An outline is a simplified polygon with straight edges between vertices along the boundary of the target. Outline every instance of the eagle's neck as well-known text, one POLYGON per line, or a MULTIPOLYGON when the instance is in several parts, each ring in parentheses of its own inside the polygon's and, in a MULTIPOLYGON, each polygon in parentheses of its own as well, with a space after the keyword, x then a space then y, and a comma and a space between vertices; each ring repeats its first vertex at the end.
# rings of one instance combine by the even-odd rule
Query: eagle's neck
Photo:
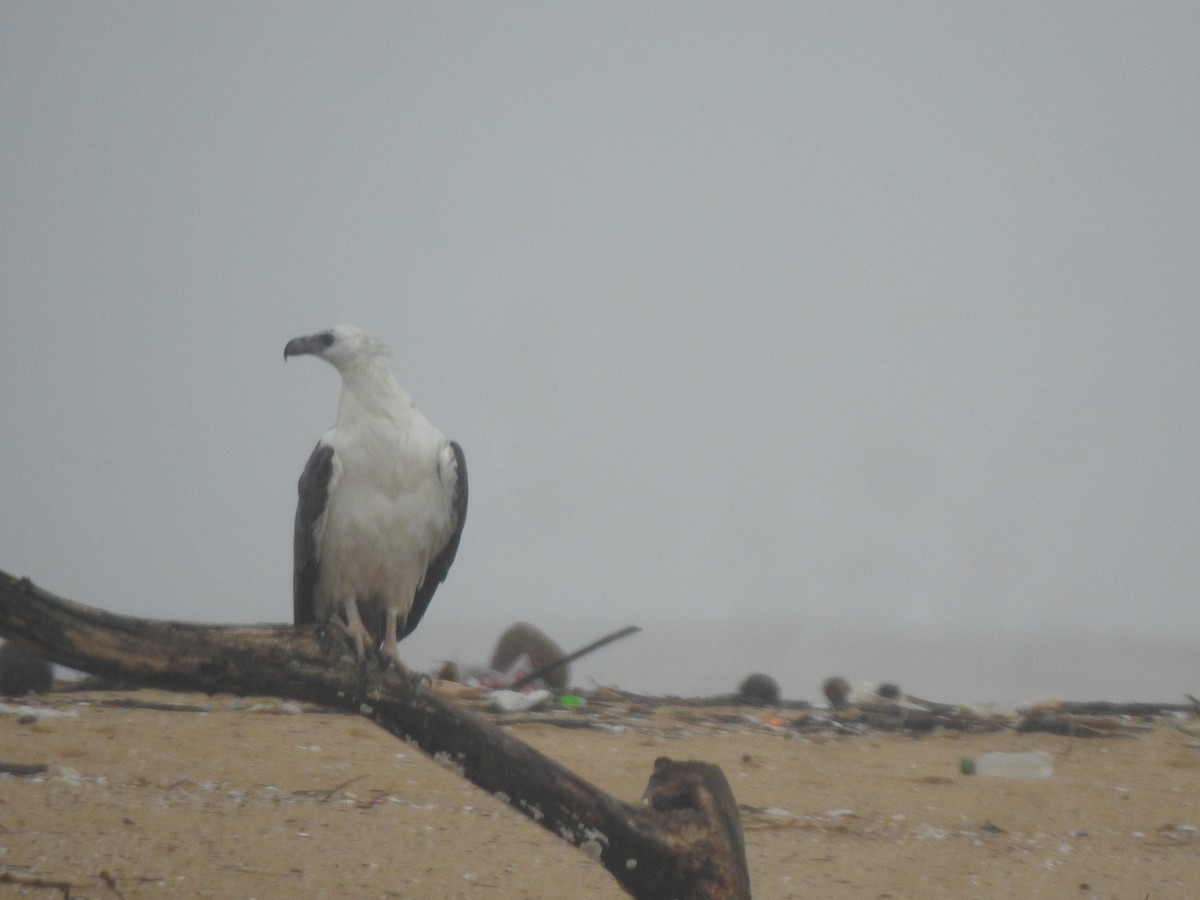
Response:
POLYGON ((418 414, 410 398, 392 374, 384 357, 372 357, 342 369, 342 387, 337 420, 339 424, 349 424, 371 419, 387 419, 397 426, 407 427, 418 414))

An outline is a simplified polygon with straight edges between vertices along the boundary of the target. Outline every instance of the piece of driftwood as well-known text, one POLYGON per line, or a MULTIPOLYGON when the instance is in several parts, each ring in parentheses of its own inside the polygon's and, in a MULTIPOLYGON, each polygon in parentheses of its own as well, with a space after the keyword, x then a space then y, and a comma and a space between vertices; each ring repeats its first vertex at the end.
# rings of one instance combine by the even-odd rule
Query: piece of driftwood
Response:
POLYGON ((1074 737, 1103 737, 1126 736, 1144 733, 1152 728, 1152 724, 1141 719, 1134 722, 1128 722, 1129 716, 1105 714, 1081 715, 1049 711, 1031 711, 1024 714, 1016 730, 1023 732, 1042 732, 1074 737))
POLYGON ((23 777, 31 777, 42 774, 48 771, 48 767, 46 764, 34 763, 26 763, 4 762, 0 761, 0 773, 23 777))
POLYGON ((1196 713, 1197 709, 1194 703, 1185 704, 1171 703, 1087 701, 1060 701, 1049 710, 1074 715, 1153 717, 1174 713, 1196 713))
MULTIPOLYGON (((723 884, 728 893, 718 896, 749 897, 749 874, 745 859, 744 842, 738 807, 727 781, 718 766, 698 761, 676 761, 662 756, 656 760, 654 769, 642 798, 643 802, 660 813, 673 816, 677 828, 665 839, 688 870, 703 872, 705 883, 723 884), (734 871, 726 870, 731 861, 734 871)), ((665 893, 658 896, 667 897, 676 895, 665 893)))
POLYGON ((61 880, 46 879, 34 876, 28 876, 11 872, 2 872, 0 876, 0 884, 6 884, 26 888, 60 890, 64 900, 71 900, 71 893, 73 886, 69 881, 61 880))
POLYGON ((647 786, 645 803, 629 804, 616 799, 485 720, 436 695, 403 673, 361 668, 349 659, 323 652, 315 629, 286 626, 211 626, 124 617, 59 598, 22 579, 0 572, 0 634, 20 639, 55 662, 98 675, 131 678, 145 685, 176 690, 276 695, 356 711, 402 739, 413 741, 426 753, 455 767, 474 784, 496 795, 542 827, 596 857, 630 895, 648 900, 740 900, 751 895, 736 803, 721 769, 707 764, 659 759, 647 786))
MULTIPOLYGON (((685 708, 734 707, 747 705, 738 694, 727 694, 699 697, 683 697, 675 695, 656 696, 642 694, 612 687, 603 687, 589 693, 590 697, 601 700, 624 701, 649 709, 656 709, 664 706, 685 708)), ((780 710, 809 710, 814 707, 810 701, 780 699, 778 703, 771 705, 780 710)))

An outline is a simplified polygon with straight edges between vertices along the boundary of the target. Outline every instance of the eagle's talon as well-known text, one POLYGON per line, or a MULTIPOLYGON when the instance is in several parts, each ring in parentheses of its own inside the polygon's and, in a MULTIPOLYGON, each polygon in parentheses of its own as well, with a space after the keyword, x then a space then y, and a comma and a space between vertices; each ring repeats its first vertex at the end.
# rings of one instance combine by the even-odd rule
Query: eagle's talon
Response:
POLYGON ((432 686, 432 678, 427 673, 421 672, 414 672, 401 667, 400 670, 404 684, 404 695, 406 699, 410 700, 415 697, 419 690, 432 686))

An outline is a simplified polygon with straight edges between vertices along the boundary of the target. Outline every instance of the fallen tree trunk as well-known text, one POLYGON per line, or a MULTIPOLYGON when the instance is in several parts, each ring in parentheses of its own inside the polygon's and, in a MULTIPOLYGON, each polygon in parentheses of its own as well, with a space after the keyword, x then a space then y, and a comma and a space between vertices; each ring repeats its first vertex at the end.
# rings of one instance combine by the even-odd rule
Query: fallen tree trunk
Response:
POLYGON ((427 754, 456 766, 471 782, 496 795, 541 826, 595 857, 633 897, 726 900, 751 897, 737 806, 721 769, 709 764, 658 759, 641 803, 629 804, 612 797, 480 717, 436 695, 395 671, 362 670, 349 660, 323 653, 314 629, 288 626, 218 626, 148 620, 117 615, 59 598, 22 579, 0 572, 0 635, 18 639, 55 662, 99 675, 134 679, 140 683, 165 689, 276 695, 357 711, 401 739, 413 741, 427 754))

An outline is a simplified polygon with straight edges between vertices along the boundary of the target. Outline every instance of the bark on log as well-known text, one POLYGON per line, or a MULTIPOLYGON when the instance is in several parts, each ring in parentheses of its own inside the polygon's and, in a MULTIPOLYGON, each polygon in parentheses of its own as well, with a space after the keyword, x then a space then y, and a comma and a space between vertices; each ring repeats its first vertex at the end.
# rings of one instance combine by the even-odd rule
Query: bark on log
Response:
POLYGON ((314 629, 283 626, 217 626, 148 620, 121 616, 59 598, 22 579, 0 572, 0 635, 17 638, 55 662, 98 675, 129 678, 163 689, 277 695, 357 711, 399 738, 413 741, 427 754, 456 766, 470 781, 501 798, 542 827, 596 857, 630 895, 648 900, 740 900, 751 895, 737 806, 720 768, 704 763, 658 760, 641 804, 629 804, 616 799, 480 717, 433 694, 396 671, 367 670, 323 650, 314 629))

